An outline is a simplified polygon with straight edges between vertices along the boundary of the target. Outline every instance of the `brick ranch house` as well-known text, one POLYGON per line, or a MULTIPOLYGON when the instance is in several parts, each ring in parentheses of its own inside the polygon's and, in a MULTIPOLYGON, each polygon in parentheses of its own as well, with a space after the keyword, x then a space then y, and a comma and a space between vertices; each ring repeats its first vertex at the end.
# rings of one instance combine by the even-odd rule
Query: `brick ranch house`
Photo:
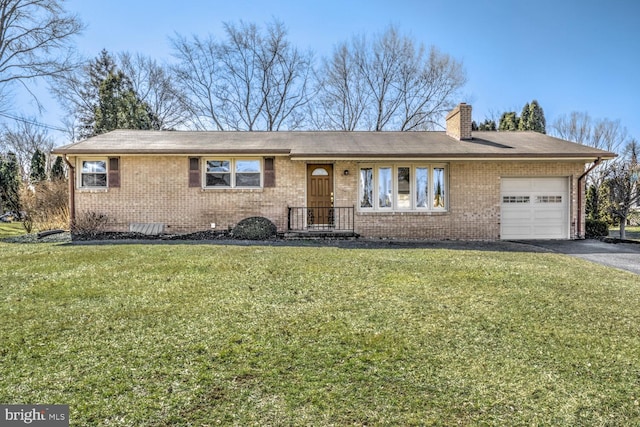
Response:
POLYGON ((446 132, 342 132, 338 131, 252 132, 142 131, 118 130, 54 149, 52 153, 64 156, 70 168, 70 202, 72 218, 87 212, 106 215, 110 231, 129 231, 134 224, 158 224, 165 233, 177 234, 212 229, 227 230, 246 217, 263 216, 274 222, 280 232, 358 233, 361 237, 481 240, 514 239, 571 239, 584 237, 584 191, 585 165, 613 158, 615 154, 532 132, 471 132, 471 105, 459 104, 447 117, 446 132))

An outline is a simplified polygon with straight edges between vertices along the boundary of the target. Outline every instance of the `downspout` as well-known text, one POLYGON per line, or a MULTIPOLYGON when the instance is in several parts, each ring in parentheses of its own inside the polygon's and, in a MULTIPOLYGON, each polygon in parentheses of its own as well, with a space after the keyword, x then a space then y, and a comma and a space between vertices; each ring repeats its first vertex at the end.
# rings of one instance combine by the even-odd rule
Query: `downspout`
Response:
MULTIPOLYGON (((596 167, 600 164, 602 158, 598 157, 594 162, 578 179, 578 186, 577 203, 578 205, 577 209, 578 213, 577 230, 577 234, 576 232, 578 238, 583 238, 586 236, 582 236, 582 214, 583 210, 582 208, 583 200, 582 202, 583 195, 582 186, 582 182, 587 175, 596 167)), ((587 190, 585 187, 585 191, 587 190)))
POLYGON ((75 214, 75 166, 71 163, 66 155, 64 155, 63 158, 69 169, 69 201, 70 229, 72 229, 75 222, 76 215, 75 214))

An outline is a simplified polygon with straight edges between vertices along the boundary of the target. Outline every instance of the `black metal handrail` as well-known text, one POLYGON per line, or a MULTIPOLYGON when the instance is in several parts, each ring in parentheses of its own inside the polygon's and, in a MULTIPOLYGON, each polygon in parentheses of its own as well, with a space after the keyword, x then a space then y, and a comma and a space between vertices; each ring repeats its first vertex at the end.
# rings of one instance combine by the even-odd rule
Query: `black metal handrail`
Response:
POLYGON ((288 207, 288 231, 354 231, 354 207, 288 207))

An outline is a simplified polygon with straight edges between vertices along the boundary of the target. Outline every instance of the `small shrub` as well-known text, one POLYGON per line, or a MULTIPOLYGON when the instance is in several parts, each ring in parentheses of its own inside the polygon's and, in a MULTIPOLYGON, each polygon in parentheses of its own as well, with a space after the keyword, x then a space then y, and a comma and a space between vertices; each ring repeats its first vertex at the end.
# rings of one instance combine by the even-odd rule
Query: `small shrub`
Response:
POLYGON ((33 221, 32 217, 28 214, 25 214, 25 215, 22 221, 23 228, 25 229, 26 233, 30 234, 32 232, 33 228, 33 221))
POLYGON ((106 215, 88 211, 77 214, 71 230, 73 236, 80 236, 85 238, 88 237, 95 236, 103 231, 108 220, 106 215))
POLYGON ((262 217, 249 217, 239 222, 233 229, 231 234, 233 238, 243 240, 266 240, 275 236, 277 232, 277 228, 273 222, 266 218, 262 217))
POLYGON ((586 225, 585 229, 586 233, 586 238, 595 238, 604 237, 608 236, 609 230, 609 226, 606 221, 594 220, 586 219, 586 225))

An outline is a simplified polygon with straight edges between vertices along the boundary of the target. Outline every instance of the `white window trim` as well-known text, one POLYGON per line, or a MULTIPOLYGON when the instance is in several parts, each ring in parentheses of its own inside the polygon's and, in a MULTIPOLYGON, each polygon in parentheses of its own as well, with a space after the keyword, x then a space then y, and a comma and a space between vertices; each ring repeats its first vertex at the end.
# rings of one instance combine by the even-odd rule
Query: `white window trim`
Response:
POLYGON ((80 190, 90 190, 103 191, 109 188, 109 157, 81 157, 77 159, 76 168, 78 172, 76 175, 76 188, 80 190), (82 183, 83 182, 82 178, 84 174, 82 171, 83 167, 83 161, 101 161, 105 162, 105 180, 106 186, 83 186, 82 183))
POLYGON ((202 188, 209 190, 247 189, 260 189, 264 187, 264 159, 260 157, 204 157, 201 166, 203 171, 202 174, 202 188), (236 161, 253 160, 258 161, 260 166, 259 177, 260 182, 258 186, 237 186, 236 181, 236 161), (230 186, 207 186, 207 161, 229 161, 230 186))
POLYGON ((411 163, 379 164, 363 163, 358 165, 358 196, 357 203, 358 211, 363 212, 376 212, 380 213, 399 212, 448 212, 450 195, 449 186, 449 165, 445 163, 411 163), (379 168, 391 168, 392 180, 392 207, 379 207, 379 168), (410 207, 407 209, 401 209, 397 207, 398 199, 398 168, 410 167, 410 207), (428 202, 427 207, 416 207, 416 168, 428 168, 428 202), (372 184, 373 190, 372 198, 373 200, 372 207, 361 207, 360 202, 363 196, 362 188, 360 170, 366 168, 372 168, 373 180, 372 184), (441 208, 433 207, 434 194, 434 170, 437 168, 444 168, 445 207, 441 208))

